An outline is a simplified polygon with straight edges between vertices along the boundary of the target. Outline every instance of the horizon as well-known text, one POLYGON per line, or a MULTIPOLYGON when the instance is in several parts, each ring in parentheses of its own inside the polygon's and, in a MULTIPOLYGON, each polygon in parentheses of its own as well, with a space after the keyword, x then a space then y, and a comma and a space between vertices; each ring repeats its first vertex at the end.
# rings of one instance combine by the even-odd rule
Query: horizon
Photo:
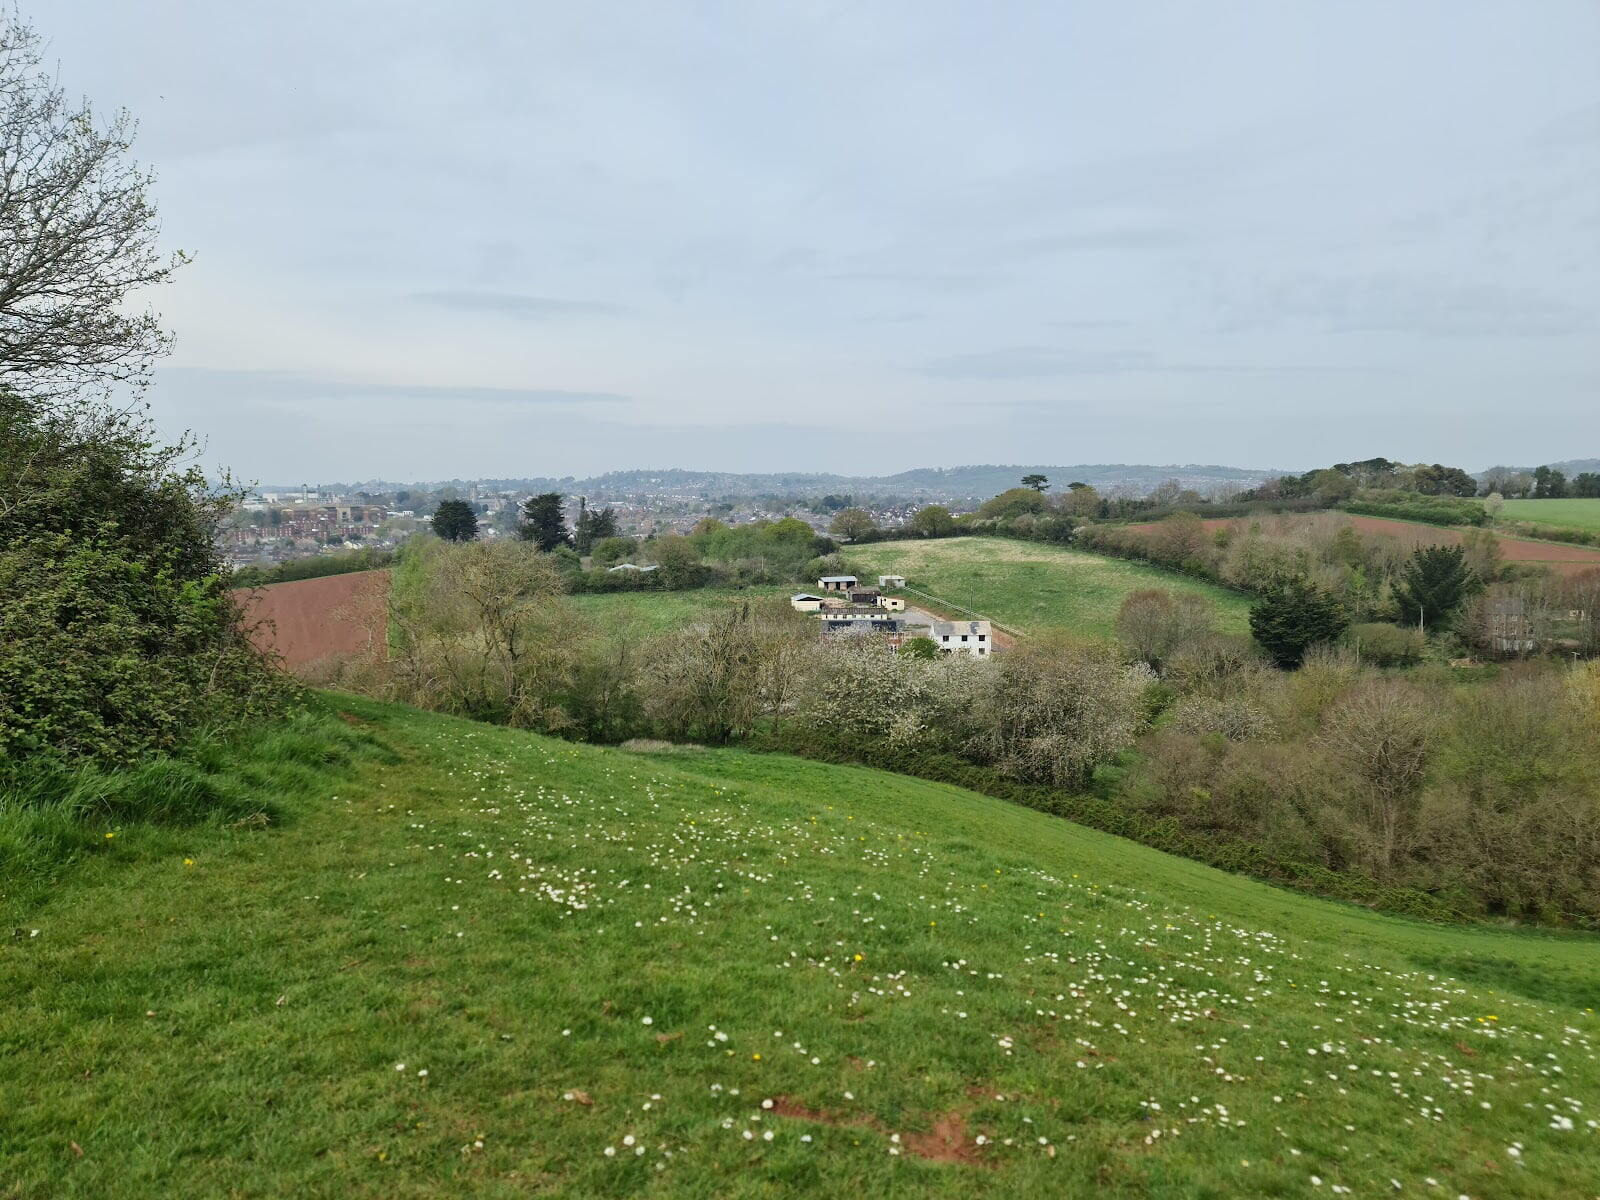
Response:
POLYGON ((639 460, 756 474, 814 466, 839 474, 891 474, 981 447, 994 459, 1279 462, 1291 469, 1362 457, 1374 443, 1411 462, 1533 461, 1592 419, 1600 378, 1600 234, 1589 197, 1600 160, 1600 10, 1576 0, 1551 0, 1533 23, 1512 3, 1220 4, 1202 9, 1028 6, 993 15, 904 4, 850 10, 810 4, 683 13, 478 0, 442 27, 427 6, 388 6, 376 25, 360 5, 145 10, 104 0, 61 0, 34 14, 66 89, 141 120, 135 153, 152 168, 166 242, 196 256, 152 302, 178 338, 149 395, 162 431, 197 430, 207 463, 249 478, 586 476, 639 460))

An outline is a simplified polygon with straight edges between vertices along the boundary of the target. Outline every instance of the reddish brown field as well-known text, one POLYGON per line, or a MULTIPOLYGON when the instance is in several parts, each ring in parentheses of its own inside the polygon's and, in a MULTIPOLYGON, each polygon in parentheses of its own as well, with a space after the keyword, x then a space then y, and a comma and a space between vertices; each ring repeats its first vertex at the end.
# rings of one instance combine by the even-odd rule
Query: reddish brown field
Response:
MULTIPOLYGON (((1256 520, 1216 518, 1203 520, 1203 525, 1209 530, 1230 526, 1246 527, 1258 522, 1264 530, 1291 527, 1297 523, 1335 519, 1340 523, 1348 523, 1360 534, 1392 537, 1405 546, 1460 544, 1463 530, 1391 519, 1329 512, 1295 516, 1287 515, 1263 517, 1256 520)), ((1545 565, 1562 575, 1600 568, 1600 549, 1497 535, 1505 561, 1545 565)), ((1147 532, 1155 528, 1154 523, 1129 526, 1132 531, 1147 532)))
POLYGON ((359 656, 384 646, 387 635, 387 607, 390 579, 388 570, 375 570, 280 583, 236 593, 247 623, 252 626, 252 640, 261 648, 277 655, 285 668, 295 672, 334 660, 359 656))

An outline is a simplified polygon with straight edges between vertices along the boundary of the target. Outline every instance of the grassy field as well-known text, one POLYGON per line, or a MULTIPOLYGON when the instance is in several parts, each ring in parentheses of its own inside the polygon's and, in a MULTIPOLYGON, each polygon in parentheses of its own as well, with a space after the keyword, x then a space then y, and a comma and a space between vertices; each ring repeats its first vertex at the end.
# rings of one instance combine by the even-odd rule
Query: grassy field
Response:
POLYGON ((639 634, 651 634, 679 627, 693 620, 742 600, 759 601, 787 597, 800 588, 775 587, 711 588, 682 591, 651 591, 581 594, 570 597, 570 604, 594 622, 610 625, 629 622, 639 634))
POLYGON ((1248 597, 1149 566, 1054 546, 996 538, 960 537, 946 539, 875 543, 847 550, 846 556, 852 570, 873 582, 879 573, 905 574, 910 585, 981 613, 1023 633, 1063 630, 1101 637, 1113 636, 1115 616, 1125 595, 1138 589, 1157 588, 1205 595, 1217 604, 1220 628, 1232 632, 1247 633, 1248 597))
POLYGON ((273 821, 93 830, 75 866, 43 893, 6 894, 0 957, 0 1194, 7 1197, 1290 1196, 1578 1197, 1600 1190, 1596 1005, 1600 947, 1593 941, 1413 924, 1273 890, 972 793, 875 772, 727 750, 631 755, 339 697, 343 727, 369 747, 296 785, 273 821))
POLYGON ((1545 525, 1566 527, 1600 533, 1600 499, 1575 499, 1543 500, 1511 499, 1505 501, 1500 517, 1507 520, 1526 521, 1545 525))

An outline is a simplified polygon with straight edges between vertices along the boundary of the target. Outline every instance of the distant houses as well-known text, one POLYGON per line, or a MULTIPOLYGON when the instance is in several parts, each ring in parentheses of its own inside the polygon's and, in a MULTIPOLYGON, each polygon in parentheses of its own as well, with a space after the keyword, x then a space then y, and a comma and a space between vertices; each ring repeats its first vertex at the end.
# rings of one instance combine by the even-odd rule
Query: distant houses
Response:
MULTIPOLYGON (((904 597, 885 595, 881 590, 862 587, 856 576, 837 575, 820 578, 818 593, 803 592, 792 595, 789 603, 798 611, 815 615, 824 635, 867 635, 884 637, 888 645, 895 648, 914 638, 928 638, 941 653, 988 657, 994 650, 992 627, 988 620, 945 621, 908 609, 904 597)), ((905 585, 904 576, 880 575, 879 588, 905 585)))

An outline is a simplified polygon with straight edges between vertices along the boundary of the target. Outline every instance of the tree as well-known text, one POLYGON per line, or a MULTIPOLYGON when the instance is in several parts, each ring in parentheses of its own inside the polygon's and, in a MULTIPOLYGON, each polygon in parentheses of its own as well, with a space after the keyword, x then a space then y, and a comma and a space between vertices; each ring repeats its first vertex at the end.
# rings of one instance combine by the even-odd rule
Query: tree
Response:
POLYGON ((1298 667, 1310 646, 1335 641, 1348 625, 1348 618, 1337 598, 1303 578, 1279 579, 1269 586, 1250 609, 1249 619, 1252 635, 1281 668, 1298 667))
POLYGON ((674 534, 670 534, 655 539, 649 548, 652 557, 659 568, 666 588, 676 590, 692 588, 700 583, 704 572, 699 551, 692 539, 674 534))
POLYGON ((453 542, 468 542, 476 539, 478 532, 478 523, 476 515, 468 502, 461 500, 445 500, 440 502, 431 520, 433 530, 442 539, 453 542))
POLYGON ((1572 496, 1580 498, 1600 498, 1600 473, 1592 472, 1584 472, 1579 474, 1573 479, 1570 490, 1572 496))
POLYGON ((929 636, 918 636, 907 639, 902 642, 898 652, 902 655, 915 659, 924 660, 934 660, 940 658, 940 652, 937 644, 929 636))
POLYGON ((618 524, 616 515, 613 509, 609 506, 590 515, 590 534, 592 542, 597 542, 601 540, 618 536, 618 524))
POLYGON ((1395 593, 1403 619, 1423 627, 1433 624, 1453 613, 1480 585, 1468 562, 1465 547, 1457 545, 1419 547, 1414 550, 1395 586, 1395 593))
POLYGON ((579 512, 574 524, 572 544, 580 556, 586 555, 591 552, 594 539, 591 526, 591 518, 588 511, 585 497, 580 497, 579 512))
POLYGON ((1041 493, 1048 489, 1048 479, 1045 475, 1037 473, 1031 473, 1021 477, 1020 483, 1025 487, 1041 493))
POLYGON ((639 548, 636 539, 617 537, 607 537, 596 541, 591 549, 592 564, 598 568, 607 568, 629 560, 637 554, 639 548))
POLYGON ((1431 697, 1413 686, 1397 679, 1383 679, 1361 688, 1337 705, 1327 718, 1320 741, 1351 772, 1359 819, 1356 832, 1366 851, 1370 867, 1379 878, 1390 878, 1411 839, 1436 737, 1437 722, 1431 697))
POLYGON ((1499 491, 1491 491, 1484 497, 1483 506, 1491 520, 1498 518, 1504 507, 1504 497, 1499 491))
POLYGON ((41 67, 41 39, 11 11, 0 11, 0 387, 37 402, 125 384, 142 385, 171 342, 153 311, 132 305, 129 295, 140 288, 166 282, 187 259, 181 252, 166 257, 157 248, 159 223, 148 193, 153 178, 129 157, 136 123, 124 111, 101 123, 86 102, 70 105, 62 88, 41 67))
POLYGON ((520 539, 534 542, 539 550, 546 552, 553 551, 556 547, 571 544, 572 538, 566 526, 561 493, 549 492, 534 496, 525 501, 522 507, 523 521, 518 530, 520 539))
POLYGON ((1159 589, 1141 589, 1128 594, 1122 602, 1116 620, 1117 638, 1129 654, 1158 670, 1163 670, 1181 649, 1209 638, 1215 634, 1215 609, 1208 599, 1188 593, 1176 593, 1159 589))
POLYGON ((1075 519, 1082 520, 1093 519, 1099 512, 1102 498, 1094 487, 1083 483, 1075 482, 1069 485, 1069 492, 1064 496, 1058 497, 1058 502, 1063 511, 1075 519))
POLYGON ((910 520, 907 527, 914 533, 922 537, 941 537, 948 536, 956 530, 956 522, 948 509, 941 505, 928 505, 918 511, 910 520))
POLYGON ((849 541, 857 541, 872 534, 876 528, 871 515, 861 508, 853 507, 843 509, 836 514, 829 526, 829 534, 849 541))
POLYGON ((978 517, 985 519, 1009 520, 1026 513, 1039 513, 1047 510, 1049 502, 1043 495, 1030 488, 1019 487, 1007 490, 985 502, 978 510, 978 517))
POLYGON ((1539 466, 1534 473, 1533 499, 1553 499, 1566 497, 1568 489, 1564 473, 1548 466, 1539 466))

